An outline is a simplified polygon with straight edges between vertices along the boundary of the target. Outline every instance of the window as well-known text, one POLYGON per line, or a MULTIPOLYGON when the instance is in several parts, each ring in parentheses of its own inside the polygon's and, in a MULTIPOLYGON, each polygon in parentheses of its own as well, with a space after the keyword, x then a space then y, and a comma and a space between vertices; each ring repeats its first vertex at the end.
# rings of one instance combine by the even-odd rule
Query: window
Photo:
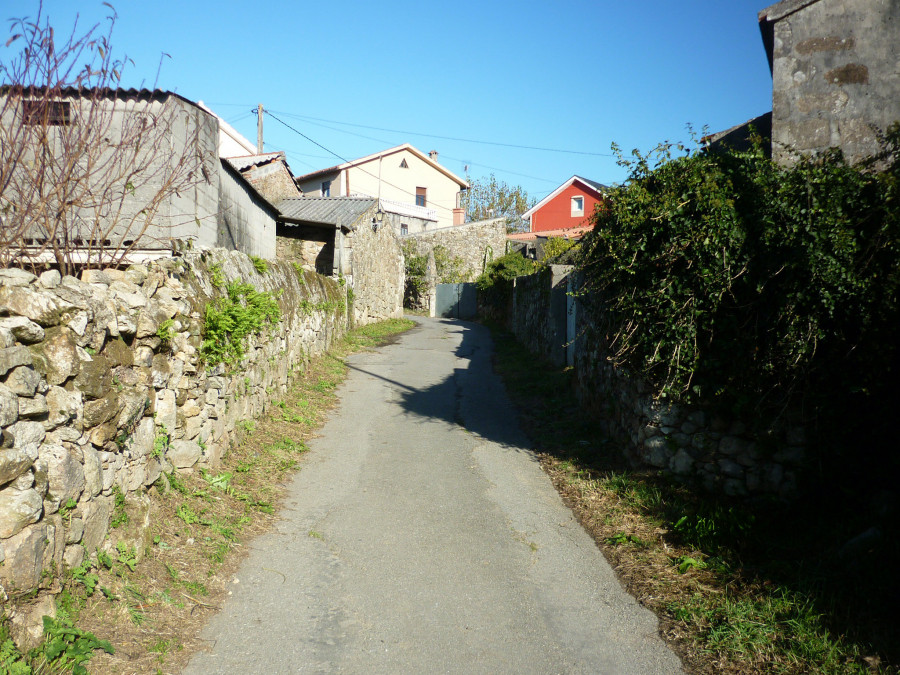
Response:
POLYGON ((45 124, 52 126, 59 126, 68 124, 71 118, 70 111, 70 103, 66 101, 57 101, 31 100, 25 99, 23 103, 24 120, 26 125, 33 126, 41 126, 45 124))
POLYGON ((401 224, 400 228, 401 230, 401 235, 407 235, 408 233, 408 225, 406 224, 401 224))
POLYGON ((330 197, 331 180, 321 182, 321 197, 330 197))
POLYGON ((571 216, 584 216, 584 197, 578 196, 571 198, 571 216))
POLYGON ((416 205, 424 207, 427 205, 426 192, 427 194, 427 188, 423 187, 416 187, 416 205))
POLYGON ((401 160, 400 167, 401 168, 408 169, 409 167, 407 162, 405 158, 401 160))

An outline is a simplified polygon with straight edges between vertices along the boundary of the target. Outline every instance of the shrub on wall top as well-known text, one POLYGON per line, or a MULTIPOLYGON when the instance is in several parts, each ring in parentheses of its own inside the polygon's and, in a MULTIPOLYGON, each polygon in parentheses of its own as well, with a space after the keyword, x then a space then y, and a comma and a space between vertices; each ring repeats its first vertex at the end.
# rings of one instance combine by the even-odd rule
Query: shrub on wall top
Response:
POLYGON ((584 239, 585 302, 597 298, 607 310, 603 327, 612 363, 651 382, 663 394, 690 400, 726 399, 731 407, 781 406, 814 397, 824 386, 866 391, 897 360, 896 340, 890 336, 900 322, 897 293, 900 288, 900 127, 894 127, 886 139, 886 170, 879 173, 848 165, 838 150, 804 160, 786 169, 765 158, 760 148, 750 152, 690 153, 674 156, 678 148, 661 145, 655 159, 635 152, 633 160, 619 160, 631 170, 627 183, 612 192, 608 209, 594 214, 595 231, 584 239))

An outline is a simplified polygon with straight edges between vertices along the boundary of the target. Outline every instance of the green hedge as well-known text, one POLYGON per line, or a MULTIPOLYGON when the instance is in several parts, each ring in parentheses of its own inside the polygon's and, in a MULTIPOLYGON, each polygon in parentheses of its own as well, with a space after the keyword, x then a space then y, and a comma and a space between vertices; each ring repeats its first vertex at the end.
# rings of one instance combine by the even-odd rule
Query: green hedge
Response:
POLYGON ((648 381, 661 393, 684 400, 722 403, 737 411, 800 404, 814 404, 833 391, 874 392, 897 362, 898 290, 900 283, 900 128, 896 125, 887 136, 879 171, 849 166, 838 151, 802 160, 792 168, 779 167, 760 151, 675 154, 676 148, 662 145, 654 161, 635 152, 633 159, 619 161, 631 170, 627 183, 612 192, 609 207, 594 214, 595 231, 584 240, 585 301, 602 301, 611 360, 619 367, 648 381))

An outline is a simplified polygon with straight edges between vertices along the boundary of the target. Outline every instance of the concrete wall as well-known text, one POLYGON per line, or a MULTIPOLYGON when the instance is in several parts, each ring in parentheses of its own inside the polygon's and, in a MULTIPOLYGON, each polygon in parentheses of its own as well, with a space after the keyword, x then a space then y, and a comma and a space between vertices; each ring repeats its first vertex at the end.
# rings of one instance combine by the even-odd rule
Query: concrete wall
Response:
POLYGON ((247 254, 273 260, 276 256, 276 211, 240 178, 238 173, 224 159, 220 164, 218 225, 216 245, 223 248, 237 250, 247 254))
POLYGON ((81 280, 51 271, 37 277, 17 269, 0 270, 0 530, 0 600, 55 583, 44 571, 74 567, 98 549, 112 550, 125 533, 108 527, 117 491, 137 510, 147 503, 145 491, 163 472, 215 465, 226 450, 237 422, 261 415, 271 397, 284 395, 294 369, 302 369, 309 355, 323 352, 342 332, 346 322, 343 288, 333 281, 311 273, 298 274, 292 265, 272 263, 268 274, 259 274, 244 254, 217 250, 118 271, 85 271, 81 280), (281 321, 269 333, 250 339, 245 359, 235 369, 205 367, 200 357, 205 306, 225 292, 212 285, 211 265, 218 265, 225 280, 241 280, 267 292, 280 291, 281 321), (172 318, 173 338, 164 344, 156 334, 161 322, 172 318), (156 437, 167 432, 171 443, 164 454, 153 451, 156 437), (59 508, 71 500, 77 505, 62 518, 59 508), (300 307, 303 299, 320 308, 312 311, 300 307))
POLYGON ((841 147, 849 160, 855 162, 878 151, 876 130, 884 130, 900 117, 900 3, 895 0, 819 0, 774 22, 773 72, 773 157, 780 162, 790 162, 796 152, 808 154, 832 147, 841 147))
POLYGON ((331 180, 331 187, 330 196, 334 197, 341 196, 347 196, 343 187, 343 182, 344 172, 340 171, 335 172, 318 176, 312 179, 302 182, 296 184, 303 195, 315 197, 322 196, 321 191, 321 184, 327 180, 331 180))
MULTIPOLYGON (((63 126, 51 126, 47 129, 51 149, 59 156, 79 156, 78 167, 91 166, 90 173, 63 172, 57 167, 51 168, 43 178, 51 189, 67 179, 70 186, 66 198, 80 205, 66 209, 72 215, 69 236, 75 238, 110 240, 113 249, 121 242, 138 241, 137 248, 170 249, 172 239, 191 240, 196 247, 215 246, 219 183, 217 148, 218 124, 214 116, 175 96, 147 99, 101 98, 93 108, 91 101, 77 97, 61 99, 71 105, 71 122, 63 126), (137 132, 143 123, 146 130, 137 132)), ((34 166, 28 159, 34 150, 34 143, 18 132, 21 115, 21 103, 0 97, 3 156, 25 149, 18 167, 34 166)), ((12 183, 4 189, 6 198, 15 201, 15 194, 31 194, 36 182, 33 174, 24 169, 14 173, 12 183)), ((42 239, 49 235, 35 226, 28 237, 42 239)))
POLYGON ((451 258, 460 258, 463 262, 463 268, 468 280, 473 280, 479 276, 483 270, 486 263, 505 254, 506 244, 506 230, 505 219, 498 218, 493 220, 478 221, 452 227, 441 228, 410 235, 402 240, 414 243, 417 255, 426 255, 438 245, 444 247, 451 258))

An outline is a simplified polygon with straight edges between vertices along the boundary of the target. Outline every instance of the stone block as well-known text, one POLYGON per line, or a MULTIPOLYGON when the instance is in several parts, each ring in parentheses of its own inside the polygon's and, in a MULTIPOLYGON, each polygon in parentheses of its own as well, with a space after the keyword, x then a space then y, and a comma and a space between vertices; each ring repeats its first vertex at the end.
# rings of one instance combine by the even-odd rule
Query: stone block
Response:
MULTIPOLYGON (((22 490, 16 489, 12 486, 0 489, 0 539, 6 539, 15 535, 31 524, 36 523, 41 517, 43 510, 42 498, 38 491, 32 488, 22 490)), ((8 547, 5 552, 9 555, 8 547)))
POLYGON ((37 277, 33 274, 22 269, 13 267, 7 268, 0 268, 0 281, 3 285, 10 286, 27 286, 34 282, 37 277))
POLYGON ((157 392, 155 408, 157 424, 163 426, 168 430, 173 430, 176 428, 177 418, 176 396, 174 391, 166 389, 157 392))
POLYGON ((167 459, 177 468, 189 468, 195 465, 200 458, 202 453, 201 447, 196 441, 188 440, 175 440, 170 445, 166 454, 167 459))
POLYGON ((0 487, 14 480, 31 468, 35 460, 25 450, 17 448, 8 448, 0 450, 0 487))
POLYGON ((41 376, 30 366, 20 366, 9 372, 4 383, 8 388, 19 396, 32 397, 36 394, 41 384, 41 376))
POLYGON ((61 384, 74 375, 79 365, 74 334, 66 327, 54 327, 46 331, 46 337, 44 341, 30 347, 35 367, 45 375, 48 384, 53 385, 61 384))
POLYGON ((102 398, 85 402, 83 408, 83 423, 85 428, 89 429, 104 424, 117 416, 122 410, 123 403, 114 392, 109 392, 102 398))
POLYGON ((12 425, 19 419, 19 397, 5 385, 0 384, 0 426, 5 427, 12 425))
POLYGON ((661 436, 656 436, 646 440, 644 444, 644 456, 647 462, 654 466, 662 468, 668 466, 670 454, 667 439, 661 436))
POLYGON ((49 488, 46 498, 49 510, 56 511, 60 504, 66 503, 70 499, 77 499, 83 491, 85 486, 85 479, 83 467, 70 450, 61 445, 54 445, 45 443, 40 449, 40 459, 46 462, 49 488))
POLYGON ((670 465, 671 470, 678 475, 685 476, 690 474, 693 468, 695 459, 683 448, 678 450, 678 451, 672 459, 670 465))
POLYGON ((108 393, 112 383, 112 375, 109 361, 104 356, 98 355, 91 357, 85 353, 86 359, 80 359, 78 371, 75 380, 75 387, 88 399, 99 399, 108 393))
POLYGON ((126 444, 126 450, 131 457, 144 457, 148 455, 153 451, 156 434, 156 425, 153 419, 144 416, 140 421, 126 444))
POLYGON ((84 533, 84 523, 81 518, 72 516, 69 519, 66 531, 66 538, 65 540, 67 544, 74 544, 80 542, 84 533))
POLYGON ((77 311, 75 306, 48 291, 36 291, 29 287, 18 287, 3 285, 0 289, 0 312, 6 314, 24 316, 43 327, 57 326, 68 320, 69 316, 77 311))
POLYGON ((82 408, 82 401, 81 392, 77 391, 70 392, 58 386, 52 386, 47 393, 46 399, 49 410, 48 417, 44 424, 48 431, 77 420, 82 408))
POLYGON ((113 506, 113 498, 101 496, 85 503, 81 506, 84 531, 82 542, 87 551, 93 552, 103 544, 109 528, 109 522, 113 506))
POLYGON ((50 410, 45 396, 37 394, 32 398, 19 398, 19 415, 20 419, 43 419, 47 417, 50 410))
POLYGON ((49 289, 53 289, 59 286, 62 278, 58 270, 48 270, 40 275, 38 279, 40 285, 45 288, 49 289))
POLYGON ((23 316, 13 316, 9 317, 0 318, 0 328, 5 328, 10 330, 16 340, 24 344, 31 344, 39 342, 43 340, 45 336, 45 331, 40 325, 23 316))
POLYGON ((5 559, 4 564, 0 569, 0 581, 6 589, 24 592, 37 588, 41 577, 41 573, 45 567, 45 560, 49 563, 52 558, 53 547, 48 532, 49 528, 45 523, 28 527, 20 531, 15 535, 4 541, 5 559))
POLYGON ((93 447, 87 446, 82 449, 83 459, 83 468, 85 483, 84 491, 87 496, 94 497, 98 496, 102 489, 102 471, 100 459, 96 450, 93 447))
POLYGON ((4 375, 11 370, 18 367, 31 365, 33 362, 32 354, 27 347, 19 346, 9 347, 0 350, 0 375, 4 375))

